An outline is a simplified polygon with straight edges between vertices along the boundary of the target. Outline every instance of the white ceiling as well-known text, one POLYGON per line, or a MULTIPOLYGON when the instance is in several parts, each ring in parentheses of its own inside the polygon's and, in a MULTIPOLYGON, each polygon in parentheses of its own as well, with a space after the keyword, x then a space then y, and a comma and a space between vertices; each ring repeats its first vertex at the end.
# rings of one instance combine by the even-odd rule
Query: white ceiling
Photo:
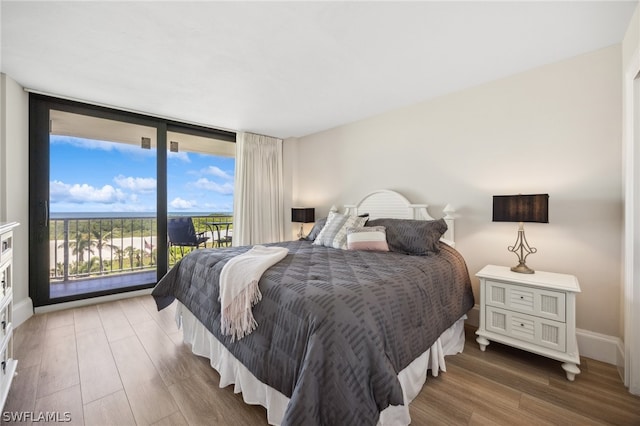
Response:
POLYGON ((432 2, 112 2, 0 1, 1 37, 1 70, 28 89, 225 129, 249 131, 279 137, 301 136, 446 94, 621 42, 638 1, 432 2))

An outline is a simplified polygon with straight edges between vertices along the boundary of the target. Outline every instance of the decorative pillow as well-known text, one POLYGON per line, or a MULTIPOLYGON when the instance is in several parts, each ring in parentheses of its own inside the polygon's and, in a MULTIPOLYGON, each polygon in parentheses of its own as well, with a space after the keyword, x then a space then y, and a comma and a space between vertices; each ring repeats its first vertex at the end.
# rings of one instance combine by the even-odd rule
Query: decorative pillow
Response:
POLYGON ((361 227, 367 222, 367 217, 350 216, 331 211, 328 216, 326 223, 312 244, 342 249, 347 249, 347 228, 352 227, 361 227))
POLYGON ((322 229, 325 225, 327 221, 327 217, 316 220, 316 221, 308 235, 304 238, 309 241, 314 241, 317 237, 322 229))
POLYGON ((426 255, 430 253, 440 253, 439 240, 448 228, 444 219, 427 221, 423 220, 399 219, 385 218, 387 219, 379 219, 369 220, 366 226, 370 227, 377 226, 383 226, 386 228, 387 240, 390 251, 413 255, 426 255))
POLYGON ((389 249, 386 238, 385 226, 366 226, 364 227, 351 227, 347 229, 347 249, 351 250, 389 251, 389 249))

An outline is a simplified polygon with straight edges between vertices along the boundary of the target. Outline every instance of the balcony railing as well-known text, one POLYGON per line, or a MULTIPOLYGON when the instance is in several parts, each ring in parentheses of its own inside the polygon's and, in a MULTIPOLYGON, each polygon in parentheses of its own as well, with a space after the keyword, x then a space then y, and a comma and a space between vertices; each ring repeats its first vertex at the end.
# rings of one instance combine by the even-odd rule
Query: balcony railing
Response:
MULTIPOLYGON (((89 218, 69 217, 50 219, 50 280, 52 284, 77 280, 149 271, 155 270, 157 259, 157 221, 155 217, 93 217, 89 218)), ((191 216, 197 233, 204 232, 209 238, 205 247, 215 247, 221 236, 214 236, 212 227, 206 223, 215 222, 226 223, 232 221, 232 215, 215 214, 204 216, 191 216)), ((190 250, 181 251, 175 247, 171 247, 168 260, 171 266, 190 250)), ((229 236, 232 232, 232 225, 229 225, 229 236)))

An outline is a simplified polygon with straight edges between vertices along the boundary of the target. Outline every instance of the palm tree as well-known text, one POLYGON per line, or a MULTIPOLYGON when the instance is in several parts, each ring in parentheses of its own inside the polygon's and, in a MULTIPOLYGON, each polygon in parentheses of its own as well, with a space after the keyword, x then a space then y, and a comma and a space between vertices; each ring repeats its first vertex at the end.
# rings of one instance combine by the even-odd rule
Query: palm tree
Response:
POLYGON ((101 229, 93 229, 91 232, 91 245, 96 247, 98 251, 98 255, 100 263, 100 274, 104 273, 104 264, 102 256, 102 249, 105 248, 117 249, 118 248, 111 243, 111 236, 112 232, 107 232, 103 233, 101 229))
POLYGON ((88 263, 88 269, 89 273, 94 272, 96 272, 100 271, 100 273, 102 273, 103 267, 102 263, 98 257, 96 256, 92 256, 94 257, 91 257, 88 263))
MULTIPOLYGON (((84 262, 84 254, 87 250, 90 254, 94 254, 92 246, 93 244, 91 240, 90 234, 82 232, 77 234, 79 239, 68 241, 69 248, 73 249, 72 250, 72 254, 78 257, 80 263, 84 262)), ((57 247, 63 248, 65 243, 63 242, 57 247)))
POLYGON ((56 265, 55 272, 56 276, 63 276, 64 272, 64 263, 62 262, 57 262, 56 265))
POLYGON ((132 246, 129 246, 124 249, 124 254, 129 258, 130 262, 130 267, 132 270, 135 265, 137 267, 141 266, 140 265, 140 250, 132 246), (136 261, 134 266, 134 260, 136 261))
POLYGON ((116 246, 111 246, 114 250, 115 255, 118 260, 118 270, 122 271, 123 267, 123 259, 125 254, 124 250, 123 250, 116 246))

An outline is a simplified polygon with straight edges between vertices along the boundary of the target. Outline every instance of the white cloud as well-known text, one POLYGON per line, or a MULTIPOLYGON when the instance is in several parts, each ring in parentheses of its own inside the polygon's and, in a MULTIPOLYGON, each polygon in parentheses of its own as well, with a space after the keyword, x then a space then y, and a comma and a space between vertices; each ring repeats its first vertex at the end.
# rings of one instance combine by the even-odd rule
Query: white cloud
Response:
POLYGON ((63 202, 61 201, 80 204, 89 203, 112 204, 126 199, 126 195, 119 189, 117 189, 110 185, 105 185, 101 188, 97 188, 87 184, 76 184, 70 185, 60 181, 52 181, 50 184, 50 199, 52 203, 63 202))
POLYGON ((192 162, 191 161, 187 152, 174 152, 168 151, 167 154, 167 158, 170 159, 175 159, 188 163, 192 162))
POLYGON ((130 177, 126 177, 122 175, 119 175, 114 178, 114 182, 119 186, 126 189, 136 192, 150 192, 155 191, 157 186, 157 182, 155 178, 130 177))
POLYGON ((229 175, 229 174, 218 167, 216 166, 209 166, 209 167, 201 171, 203 174, 207 174, 226 179, 233 179, 233 176, 229 175))
POLYGON ((200 178, 193 184, 198 188, 223 194, 233 194, 234 186, 232 182, 228 182, 223 184, 221 184, 211 181, 206 178, 200 178))
POLYGON ((197 206, 197 202, 195 201, 191 201, 185 200, 179 197, 177 197, 169 203, 169 204, 172 209, 179 210, 185 210, 193 208, 197 206))

